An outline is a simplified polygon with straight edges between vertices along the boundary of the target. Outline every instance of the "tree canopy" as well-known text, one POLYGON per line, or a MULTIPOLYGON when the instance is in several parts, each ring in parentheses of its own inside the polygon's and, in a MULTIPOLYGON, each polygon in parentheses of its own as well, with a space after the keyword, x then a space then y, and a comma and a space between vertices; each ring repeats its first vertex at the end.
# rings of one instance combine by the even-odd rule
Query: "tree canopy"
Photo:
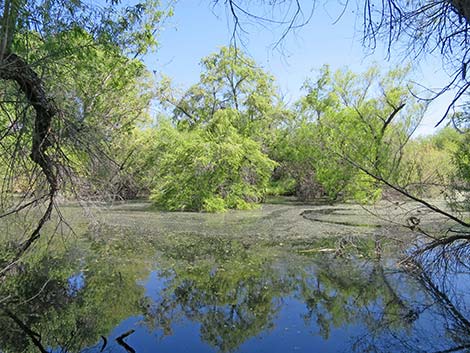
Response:
MULTIPOLYGON (((0 78, 3 83, 0 101, 0 152, 2 184, 1 218, 46 202, 46 206, 36 220, 36 225, 15 245, 13 263, 40 237, 42 227, 51 216, 57 196, 102 199, 104 189, 111 200, 147 196, 159 207, 167 210, 220 211, 230 208, 244 209, 254 207, 271 195, 295 195, 302 199, 351 200, 370 203, 383 197, 385 191, 395 190, 466 227, 467 222, 418 198, 423 192, 423 178, 430 170, 422 156, 427 145, 434 149, 428 165, 445 164, 438 176, 424 179, 447 185, 446 197, 453 197, 454 210, 465 209, 459 199, 467 200, 468 168, 466 138, 441 137, 446 143, 414 141, 410 144, 411 137, 427 106, 417 100, 406 78, 409 68, 397 68, 383 74, 375 67, 363 73, 354 73, 346 69, 333 72, 325 65, 317 77, 306 81, 303 96, 290 108, 284 103, 272 75, 264 70, 237 45, 223 48, 201 60, 203 71, 197 83, 179 93, 168 80, 163 80, 155 87, 141 57, 156 46, 159 23, 172 12, 157 1, 149 0, 130 4, 113 1, 96 5, 79 2, 5 0, 0 6, 0 78), (161 114, 152 126, 150 110, 156 106, 161 114)), ((440 49, 444 58, 455 69, 454 78, 446 88, 458 87, 456 99, 462 98, 468 87, 466 75, 467 53, 468 6, 462 2, 416 2, 391 0, 381 3, 366 2, 363 8, 365 37, 374 48, 375 40, 386 38, 390 45, 407 36, 419 53, 440 49)), ((309 12, 297 1, 256 2, 231 0, 224 3, 232 15, 235 30, 243 31, 243 18, 284 28, 280 39, 309 19, 309 12), (261 17, 250 9, 265 9, 261 17), (268 16, 284 16, 278 22, 268 16)), ((454 116, 462 133, 468 133, 466 109, 454 116)))
MULTIPOLYGON (((328 337, 332 328, 362 317, 374 325, 390 322, 387 317, 413 315, 387 283, 381 264, 379 239, 365 243, 366 251, 355 260, 374 253, 374 265, 351 275, 349 268, 342 269, 337 254, 318 252, 317 283, 309 282, 310 274, 295 269, 276 269, 278 254, 252 250, 244 244, 206 239, 209 252, 226 257, 219 263, 193 253, 187 261, 185 251, 198 251, 191 241, 183 251, 167 246, 168 256, 160 259, 168 284, 157 310, 140 311, 143 288, 131 279, 147 275, 147 267, 125 267, 126 257, 140 259, 136 251, 120 252, 120 261, 108 262, 107 256, 124 243, 101 241, 99 231, 90 226, 90 237, 98 237, 77 255, 50 247, 54 235, 64 226, 60 206, 64 201, 133 199, 141 197, 160 210, 216 212, 253 209, 272 196, 296 196, 298 201, 355 202, 366 204, 389 198, 397 209, 403 196, 446 218, 442 228, 432 234, 421 226, 421 213, 406 210, 406 227, 433 240, 419 251, 443 249, 440 259, 449 259, 445 251, 452 248, 459 257, 468 248, 470 164, 468 106, 453 116, 456 130, 449 127, 428 138, 412 138, 428 104, 416 97, 408 78, 410 67, 397 67, 384 73, 376 66, 357 74, 346 68, 332 71, 326 64, 315 77, 306 79, 300 99, 289 107, 283 100, 273 75, 267 72, 237 45, 223 48, 201 60, 202 72, 197 83, 180 93, 166 77, 156 85, 141 56, 156 47, 159 24, 172 12, 154 0, 130 4, 114 0, 94 4, 77 1, 0 0, 0 164, 0 219, 22 214, 25 218, 0 225, 6 239, 0 246, 0 311, 2 328, 13 322, 27 337, 0 336, 4 347, 36 348, 44 352, 39 335, 27 328, 47 326, 44 344, 50 347, 80 326, 80 334, 69 341, 70 350, 80 350, 83 344, 90 345, 124 316, 139 313, 162 320, 162 328, 168 333, 175 307, 192 313, 192 318, 201 321, 201 337, 222 351, 230 351, 268 327, 277 311, 274 301, 294 290, 307 306, 306 322, 316 316, 322 337, 328 337), (367 305, 388 302, 380 321, 371 318, 367 305), (41 254, 38 244, 34 257, 23 257, 44 233, 49 235, 41 254), (109 290, 127 293, 117 303, 106 299, 109 290), (36 303, 39 316, 30 316, 24 303, 36 303), (339 267, 339 278, 330 278, 332 265, 339 267), (85 275, 90 286, 76 285, 85 275), (56 214, 58 224, 44 226, 56 214), (101 267, 83 267, 90 259, 101 267), (55 295, 58 302, 48 303, 48 294, 55 295), (175 264, 172 252, 184 260, 175 264), (80 321, 95 315, 96 322, 80 321), (443 206, 438 206, 427 198, 437 199, 443 206), (361 298, 358 308, 351 298, 361 298), (91 249, 103 258, 89 255, 91 249), (20 310, 16 316, 8 307, 20 310)), ((455 99, 448 111, 467 93, 470 84, 467 79, 469 7, 464 1, 421 1, 389 0, 378 3, 364 2, 364 35, 371 47, 384 38, 390 46, 405 36, 417 55, 438 49, 453 71, 453 78, 441 92, 457 87, 455 99)), ((243 28, 242 17, 283 28, 280 39, 308 20, 299 1, 227 1, 223 2, 233 16, 235 45, 243 28), (247 10, 247 5, 265 9, 263 17, 247 10), (282 16, 280 22, 265 16, 282 16)))
MULTIPOLYGON (((96 6, 83 2, 8 0, 1 2, 0 43, 0 78, 5 84, 1 97, 2 118, 1 157, 7 167, 2 173, 4 177, 4 195, 11 192, 12 179, 23 178, 29 184, 26 199, 34 195, 35 201, 48 199, 48 205, 34 230, 19 246, 18 257, 40 236, 41 228, 51 215, 55 197, 61 188, 61 182, 69 172, 64 166, 71 166, 73 157, 65 140, 72 138, 75 142, 81 139, 77 131, 88 126, 88 130, 95 128, 106 138, 106 129, 126 122, 121 119, 117 122, 117 110, 112 111, 110 101, 101 97, 102 89, 122 100, 127 95, 136 95, 136 78, 141 77, 143 67, 130 59, 145 53, 156 44, 155 36, 158 22, 166 15, 157 1, 146 1, 127 6, 115 1, 96 6)), ((7 214, 22 209, 23 205, 14 207, 7 214)), ((86 150, 85 144, 82 140, 78 149, 86 150)), ((146 109, 140 102, 138 110, 146 109)))

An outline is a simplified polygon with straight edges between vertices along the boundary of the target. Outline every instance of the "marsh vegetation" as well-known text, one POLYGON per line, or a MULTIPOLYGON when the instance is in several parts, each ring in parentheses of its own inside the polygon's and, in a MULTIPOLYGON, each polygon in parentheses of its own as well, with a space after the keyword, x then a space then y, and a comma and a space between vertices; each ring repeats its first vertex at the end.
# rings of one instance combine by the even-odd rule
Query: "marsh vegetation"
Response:
MULTIPOLYGON (((312 347, 322 347, 323 351, 354 351, 433 352, 470 344, 466 307, 468 303, 468 275, 463 267, 456 275, 422 268, 424 262, 401 261, 415 239, 407 230, 373 218, 362 208, 354 205, 318 206, 287 203, 268 204, 256 211, 233 211, 222 214, 192 213, 164 213, 150 209, 148 203, 127 203, 95 209, 95 224, 92 228, 79 207, 63 207, 64 216, 71 220, 76 235, 60 234, 53 243, 37 242, 33 256, 9 270, 13 274, 3 278, 1 288, 2 302, 8 309, 1 314, 0 345, 5 352, 65 351, 102 352, 142 352, 158 350, 162 352, 249 352, 254 350, 263 352, 310 351, 312 347)), ((374 208, 387 213, 394 211, 382 205, 374 208)), ((432 217, 424 226, 433 227, 432 217)))
POLYGON ((412 80, 414 62, 386 70, 377 65, 357 71, 321 66, 305 80, 295 101, 287 103, 272 74, 260 66, 241 46, 246 23, 281 27, 280 42, 309 19, 299 1, 214 1, 213 6, 225 6, 233 29, 232 43, 202 57, 200 78, 183 90, 169 77, 152 73, 144 63, 145 55, 158 48, 158 32, 173 13, 173 6, 152 0, 132 3, 111 0, 98 5, 79 1, 0 0, 0 288, 0 348, 1 352, 208 351, 309 351, 314 347, 323 350, 449 352, 469 349, 468 284, 470 172, 468 87, 468 6, 462 1, 387 1, 361 4, 365 39, 373 49, 379 39, 391 46, 404 37, 416 59, 437 49, 452 72, 447 85, 422 97, 422 86, 412 80), (415 136, 431 100, 453 89, 455 94, 433 135, 415 136))

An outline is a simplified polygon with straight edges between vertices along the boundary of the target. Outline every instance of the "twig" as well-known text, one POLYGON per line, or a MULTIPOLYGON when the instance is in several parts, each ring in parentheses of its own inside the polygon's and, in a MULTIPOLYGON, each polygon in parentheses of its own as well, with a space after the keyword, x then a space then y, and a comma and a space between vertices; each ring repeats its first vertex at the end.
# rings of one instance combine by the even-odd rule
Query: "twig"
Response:
POLYGON ((124 333, 116 338, 117 343, 120 345, 130 353, 136 353, 136 351, 129 345, 123 339, 134 333, 136 331, 133 329, 130 330, 124 333))

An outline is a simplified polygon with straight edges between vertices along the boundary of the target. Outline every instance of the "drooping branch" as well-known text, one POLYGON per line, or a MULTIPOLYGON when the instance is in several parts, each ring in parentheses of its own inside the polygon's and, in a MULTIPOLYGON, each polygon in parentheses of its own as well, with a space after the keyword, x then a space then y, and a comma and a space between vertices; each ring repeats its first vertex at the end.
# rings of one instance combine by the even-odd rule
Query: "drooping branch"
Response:
POLYGON ((34 126, 31 155, 31 159, 40 166, 46 177, 52 189, 57 190, 57 182, 50 158, 47 154, 47 150, 51 143, 51 127, 53 117, 57 114, 57 110, 50 99, 48 99, 44 89, 42 81, 36 73, 22 58, 15 54, 8 54, 0 64, 0 79, 14 81, 17 83, 29 102, 35 110, 36 114, 34 126))
POLYGON ((244 27, 248 24, 256 24, 265 29, 271 29, 275 27, 281 31, 275 43, 273 43, 273 48, 279 47, 286 37, 293 31, 306 25, 312 17, 315 7, 315 1, 307 6, 298 0, 280 1, 276 0, 272 1, 261 1, 260 3, 269 7, 270 11, 265 13, 260 11, 259 7, 251 6, 253 2, 241 0, 228 0, 224 1, 218 0, 213 1, 214 6, 221 2, 227 7, 227 12, 231 18, 233 27, 231 40, 236 49, 238 39, 242 45, 245 45, 242 36, 249 34, 249 30, 244 27))
POLYGON ((11 53, 6 55, 0 63, 0 79, 8 81, 12 81, 16 82, 20 90, 25 96, 29 104, 34 108, 36 115, 35 115, 30 158, 39 166, 47 181, 49 189, 48 195, 49 203, 45 212, 39 221, 37 227, 26 241, 20 246, 17 258, 27 250, 35 240, 40 237, 40 232, 43 226, 50 217, 53 207, 54 198, 58 189, 58 175, 55 164, 48 154, 48 150, 52 143, 52 124, 54 116, 57 114, 57 110, 53 103, 47 96, 42 81, 35 71, 31 68, 25 60, 16 54, 11 53))
POLYGON ((364 44, 374 50, 378 41, 383 41, 388 48, 388 55, 391 56, 393 44, 407 45, 406 55, 413 53, 415 62, 419 57, 435 52, 442 58, 443 63, 449 70, 449 80, 438 92, 433 89, 427 89, 431 97, 420 97, 424 100, 431 101, 450 91, 454 97, 436 126, 440 125, 451 113, 468 91, 470 83, 467 77, 467 69, 469 64, 470 26, 470 2, 465 0, 423 1, 389 0, 380 1, 366 0, 364 3, 363 16, 364 44))

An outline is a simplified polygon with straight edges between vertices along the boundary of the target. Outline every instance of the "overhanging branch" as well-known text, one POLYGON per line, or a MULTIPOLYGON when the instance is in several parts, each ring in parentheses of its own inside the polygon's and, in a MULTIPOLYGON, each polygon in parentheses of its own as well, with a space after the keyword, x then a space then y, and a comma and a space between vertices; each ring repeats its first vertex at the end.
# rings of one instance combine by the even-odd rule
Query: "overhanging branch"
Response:
POLYGON ((48 194, 49 203, 36 228, 27 240, 21 244, 16 260, 29 248, 34 241, 40 237, 40 232, 43 226, 50 217, 53 207, 54 199, 58 189, 58 174, 54 163, 48 153, 48 149, 52 144, 51 132, 53 118, 57 115, 57 110, 52 101, 47 96, 42 81, 36 73, 22 57, 12 53, 8 53, 0 62, 0 79, 8 81, 12 81, 16 82, 20 90, 25 96, 29 104, 34 108, 36 115, 35 115, 32 139, 32 144, 30 158, 39 166, 47 181, 49 189, 48 194))

